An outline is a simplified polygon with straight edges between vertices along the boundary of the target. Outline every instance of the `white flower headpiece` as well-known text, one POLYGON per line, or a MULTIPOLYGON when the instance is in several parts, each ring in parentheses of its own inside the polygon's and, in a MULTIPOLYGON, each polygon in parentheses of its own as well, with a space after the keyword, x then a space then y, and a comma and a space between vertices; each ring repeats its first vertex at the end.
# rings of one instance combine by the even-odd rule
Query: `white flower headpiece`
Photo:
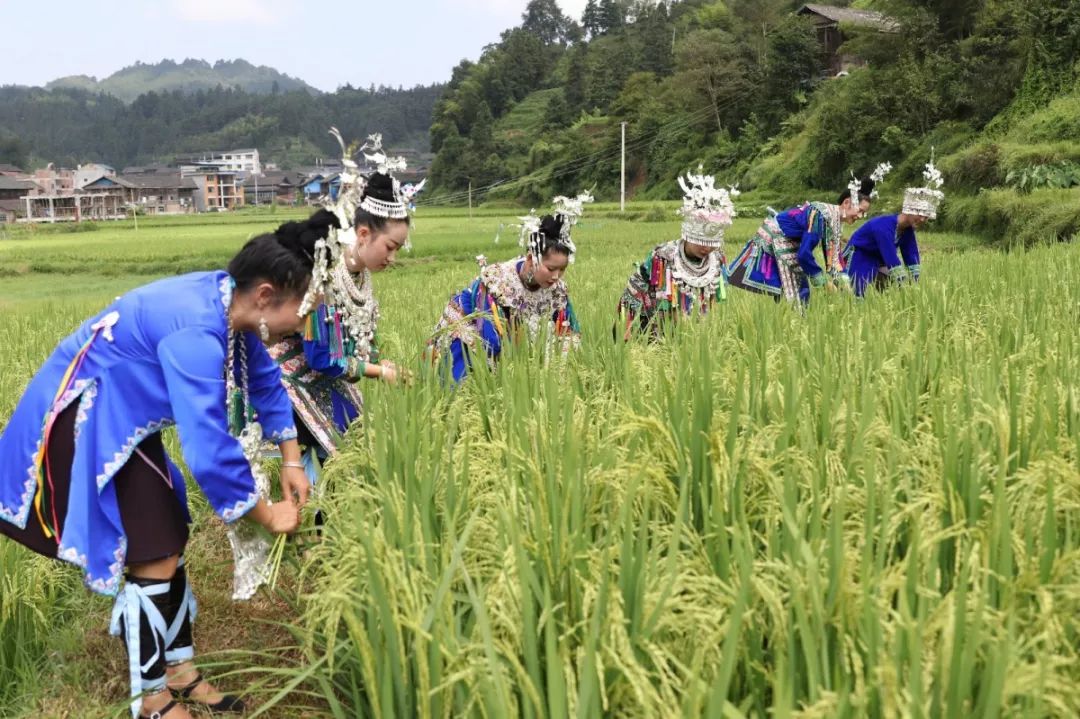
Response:
MULTIPOLYGON (((868 196, 872 199, 879 197, 878 186, 893 169, 891 163, 886 162, 884 163, 879 163, 875 169, 870 175, 870 179, 874 182, 874 187, 868 196)), ((857 198, 861 196, 862 182, 852 171, 848 189, 852 198, 853 205, 858 205, 857 198)))
POLYGON ((594 198, 589 191, 584 191, 575 197, 557 196, 552 200, 552 215, 560 224, 559 234, 557 238, 548 237, 541 231, 542 219, 533 209, 528 216, 521 217, 519 244, 529 254, 537 258, 541 257, 547 249, 558 244, 568 250, 569 262, 574 262, 576 247, 571 238, 571 228, 577 224, 584 212, 584 205, 593 202, 594 198))
POLYGON ((944 198, 944 194, 941 190, 944 184, 943 174, 934 166, 934 151, 932 147, 931 159, 925 167, 923 174, 925 186, 916 188, 908 188, 905 193, 902 212, 906 214, 924 216, 930 219, 936 219, 938 207, 944 198))
POLYGON ((722 247, 724 242, 724 232, 732 223, 737 214, 732 198, 740 194, 736 188, 716 188, 714 176, 703 174, 703 166, 699 165, 697 174, 687 173, 685 177, 679 176, 678 182, 684 194, 683 206, 678 212, 683 217, 682 232, 682 240, 708 247, 722 247))

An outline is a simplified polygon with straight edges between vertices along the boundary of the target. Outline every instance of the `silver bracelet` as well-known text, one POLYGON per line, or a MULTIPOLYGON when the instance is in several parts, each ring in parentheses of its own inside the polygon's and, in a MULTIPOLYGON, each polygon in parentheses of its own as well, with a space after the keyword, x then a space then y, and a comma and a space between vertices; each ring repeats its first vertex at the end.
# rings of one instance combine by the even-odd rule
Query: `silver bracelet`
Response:
POLYGON ((304 465, 300 462, 282 462, 282 468, 292 468, 305 469, 304 465))

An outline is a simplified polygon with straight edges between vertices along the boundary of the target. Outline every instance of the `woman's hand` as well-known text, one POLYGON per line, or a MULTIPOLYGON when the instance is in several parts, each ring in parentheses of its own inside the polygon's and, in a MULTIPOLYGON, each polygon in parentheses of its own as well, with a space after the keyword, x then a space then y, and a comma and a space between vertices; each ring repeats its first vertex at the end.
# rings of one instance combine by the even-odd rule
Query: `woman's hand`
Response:
POLYGON ((270 506, 270 518, 266 525, 266 529, 272 533, 278 534, 283 533, 292 533, 299 527, 300 519, 299 511, 295 504, 289 500, 278 502, 270 506))
POLYGON ((303 468, 295 466, 282 466, 280 474, 280 481, 283 499, 291 503, 295 500, 299 508, 306 505, 310 488, 310 482, 303 468))
POLYGON ((275 534, 286 533, 291 533, 299 527, 300 518, 299 511, 294 503, 288 500, 270 505, 266 500, 260 499, 248 514, 248 518, 257 522, 270 532, 275 534))
POLYGON ((379 371, 378 378, 383 381, 389 384, 396 384, 398 377, 398 371, 396 366, 391 360, 383 360, 378 363, 379 371))

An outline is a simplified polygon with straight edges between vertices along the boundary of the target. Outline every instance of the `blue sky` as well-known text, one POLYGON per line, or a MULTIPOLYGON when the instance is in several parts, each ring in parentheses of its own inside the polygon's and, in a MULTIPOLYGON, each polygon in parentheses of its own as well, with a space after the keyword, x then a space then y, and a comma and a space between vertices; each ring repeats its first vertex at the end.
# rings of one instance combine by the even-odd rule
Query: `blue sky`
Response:
MULTIPOLYGON (((101 3, 82 0, 54 0, 46 4, 21 0, 0 0, 0 35, 6 60, 0 64, 0 84, 42 85, 58 77, 83 73, 100 79, 135 62, 154 63, 166 58, 180 61, 188 57, 209 60, 242 58, 255 64, 268 65, 329 92, 346 83, 356 86, 430 84, 448 79, 453 66, 463 58, 476 59, 484 45, 496 41, 501 31, 518 23, 528 0, 341 0, 319 3, 302 0, 109 0, 101 3)), ((558 0, 565 12, 579 19, 586 0, 558 0)))

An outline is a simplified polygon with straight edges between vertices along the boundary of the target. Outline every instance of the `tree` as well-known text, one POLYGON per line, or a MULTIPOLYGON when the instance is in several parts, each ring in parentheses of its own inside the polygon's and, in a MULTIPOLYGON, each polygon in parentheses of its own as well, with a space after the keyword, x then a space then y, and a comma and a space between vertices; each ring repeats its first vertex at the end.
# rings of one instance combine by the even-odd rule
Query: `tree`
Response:
POLYGON ((558 130, 570 123, 572 118, 568 104, 565 98, 565 92, 556 91, 548 102, 545 112, 543 127, 546 130, 558 130))
POLYGON ((29 155, 29 150, 23 141, 17 136, 5 133, 0 135, 0 163, 14 165, 23 169, 28 169, 29 155))
POLYGON ((586 100, 586 65, 587 49, 583 46, 571 48, 567 72, 567 78, 564 88, 564 94, 569 113, 574 117, 584 108, 586 100))
POLYGON ((600 0, 599 7, 601 34, 610 33, 622 27, 625 21, 625 8, 616 0, 600 0))
POLYGON ((582 25, 590 38, 594 38, 600 35, 603 31, 602 17, 598 6, 596 0, 588 0, 584 9, 582 17, 582 25))
POLYGON ((546 45, 567 42, 567 34, 571 21, 562 11, 555 0, 529 0, 522 18, 522 24, 521 29, 537 37, 546 45))
POLYGON ((765 64, 762 70, 763 78, 763 92, 756 94, 760 105, 759 115, 764 119, 767 135, 778 129, 785 116, 798 109, 797 99, 806 91, 820 64, 821 49, 813 26, 803 18, 789 16, 769 33, 765 64))
POLYGON ((678 70, 671 81, 689 105, 687 111, 693 112, 701 108, 706 102, 710 108, 718 130, 723 130, 726 122, 733 125, 740 124, 745 114, 738 101, 749 96, 751 87, 747 73, 747 68, 738 43, 730 34, 722 30, 699 30, 689 34, 676 48, 676 65, 678 70))

